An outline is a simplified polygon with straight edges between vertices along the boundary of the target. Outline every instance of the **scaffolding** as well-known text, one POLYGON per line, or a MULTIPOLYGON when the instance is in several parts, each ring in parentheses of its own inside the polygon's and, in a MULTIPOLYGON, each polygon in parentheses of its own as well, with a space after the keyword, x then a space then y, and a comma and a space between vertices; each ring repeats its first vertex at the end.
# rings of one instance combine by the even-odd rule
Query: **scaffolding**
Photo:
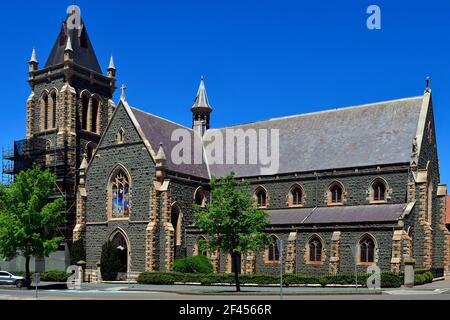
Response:
POLYGON ((76 148, 68 146, 67 140, 61 145, 51 146, 48 140, 40 138, 33 138, 23 140, 15 141, 13 147, 6 147, 2 148, 2 184, 6 185, 14 181, 14 176, 20 172, 29 169, 35 164, 47 169, 54 173, 56 177, 55 191, 50 199, 64 198, 66 202, 65 214, 68 225, 61 228, 61 231, 68 240, 72 237, 69 231, 74 224, 76 199, 75 194, 76 186, 76 148))

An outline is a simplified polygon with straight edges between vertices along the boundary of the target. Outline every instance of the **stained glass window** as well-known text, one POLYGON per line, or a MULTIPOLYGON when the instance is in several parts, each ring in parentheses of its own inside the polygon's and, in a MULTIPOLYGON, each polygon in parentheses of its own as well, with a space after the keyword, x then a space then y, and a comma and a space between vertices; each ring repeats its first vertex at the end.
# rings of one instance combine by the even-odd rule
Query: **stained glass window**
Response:
POLYGON ((114 177, 112 181, 112 207, 113 215, 120 216, 127 216, 130 214, 129 193, 129 182, 127 176, 123 170, 119 170, 117 174, 114 177))
POLYGON ((313 237, 309 242, 309 261, 312 262, 318 262, 322 261, 322 244, 321 240, 317 237, 313 237))
POLYGON ((374 242, 369 236, 365 236, 360 242, 360 262, 365 263, 370 263, 374 262, 375 250, 375 246, 374 242))

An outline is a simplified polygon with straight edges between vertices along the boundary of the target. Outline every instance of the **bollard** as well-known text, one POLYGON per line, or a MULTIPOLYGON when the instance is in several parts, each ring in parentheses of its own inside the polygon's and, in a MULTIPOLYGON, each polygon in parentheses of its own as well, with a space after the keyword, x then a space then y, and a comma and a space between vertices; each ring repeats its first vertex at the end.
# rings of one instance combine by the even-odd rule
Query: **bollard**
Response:
POLYGON ((404 287, 409 288, 415 287, 414 286, 414 280, 415 276, 414 272, 415 264, 415 260, 411 258, 406 258, 404 262, 405 267, 404 274, 404 287))

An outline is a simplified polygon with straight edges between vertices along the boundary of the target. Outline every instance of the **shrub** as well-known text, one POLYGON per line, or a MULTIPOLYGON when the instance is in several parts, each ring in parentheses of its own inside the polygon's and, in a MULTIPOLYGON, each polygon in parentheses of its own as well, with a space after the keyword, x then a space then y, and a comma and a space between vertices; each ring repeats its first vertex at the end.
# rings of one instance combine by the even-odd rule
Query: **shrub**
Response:
POLYGON ((101 258, 101 271, 102 279, 108 281, 115 281, 117 278, 118 272, 120 269, 121 264, 118 255, 117 250, 114 246, 111 241, 107 241, 102 247, 101 258))
MULTIPOLYGON (((142 284, 158 284, 169 285, 177 282, 186 283, 199 283, 203 285, 210 285, 214 283, 231 284, 235 282, 234 274, 202 274, 198 273, 160 272, 145 272, 140 274, 137 281, 142 284)), ((355 278, 354 274, 318 275, 286 274, 283 278, 284 286, 295 285, 318 284, 322 286, 329 284, 355 285, 355 278)), ((256 284, 260 285, 279 284, 280 280, 279 275, 261 274, 244 275, 239 276, 242 284, 256 284)), ((381 287, 400 287, 403 282, 403 278, 401 274, 386 272, 381 274, 381 287)), ((366 286, 368 274, 358 274, 358 285, 366 286)))
POLYGON ((174 268, 173 268, 175 272, 184 273, 195 273, 208 274, 213 272, 213 266, 210 259, 208 257, 201 255, 197 256, 189 257, 188 258, 175 260, 174 263, 174 268))
POLYGON ((46 282, 66 282, 68 278, 70 275, 64 271, 48 271, 40 273, 40 280, 46 282))
POLYGON ((388 272, 382 272, 381 275, 381 287, 384 288, 397 288, 402 286, 403 282, 403 276, 400 274, 388 272))
POLYGON ((86 254, 84 246, 83 240, 77 240, 72 243, 70 250, 70 264, 72 265, 76 265, 80 261, 86 261, 86 254))
POLYGON ((431 272, 430 271, 427 271, 423 272, 415 273, 415 276, 414 281, 415 285, 422 285, 427 283, 431 283, 433 279, 433 276, 431 272))

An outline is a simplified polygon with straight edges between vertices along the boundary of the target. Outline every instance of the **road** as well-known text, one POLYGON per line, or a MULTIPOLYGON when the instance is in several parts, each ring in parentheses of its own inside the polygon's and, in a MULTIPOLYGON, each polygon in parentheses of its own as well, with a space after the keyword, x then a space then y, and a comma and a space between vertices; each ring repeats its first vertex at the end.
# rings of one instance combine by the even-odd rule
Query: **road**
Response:
MULTIPOLYGON (((120 284, 98 284, 96 285, 83 285, 82 290, 39 290, 37 299, 34 290, 20 289, 9 287, 0 287, 0 300, 195 300, 199 301, 212 300, 279 300, 278 288, 243 288, 244 293, 240 295, 232 294, 233 288, 184 286, 147 286, 120 284), (269 291, 269 295, 264 295, 263 291, 269 291)), ((308 288, 308 290, 291 288, 284 290, 283 300, 450 300, 450 279, 410 289, 399 289, 383 290, 381 294, 353 294, 349 291, 346 295, 338 294, 333 294, 333 290, 322 291, 318 288, 308 288)))

